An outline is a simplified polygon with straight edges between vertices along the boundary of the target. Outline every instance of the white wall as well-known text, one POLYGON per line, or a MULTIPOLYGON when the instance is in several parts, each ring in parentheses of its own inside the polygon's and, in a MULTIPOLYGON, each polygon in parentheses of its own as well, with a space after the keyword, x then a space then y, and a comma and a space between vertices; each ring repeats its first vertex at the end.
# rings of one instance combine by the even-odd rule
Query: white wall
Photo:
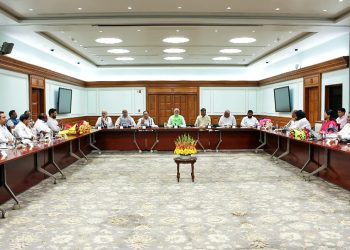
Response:
POLYGON ((24 113, 24 111, 29 109, 29 92, 28 75, 16 73, 11 71, 0 69, 0 110, 5 112, 7 117, 9 111, 13 109, 17 112, 18 116, 24 113))
POLYGON ((343 86, 343 97, 342 104, 344 108, 345 108, 348 112, 350 107, 349 105, 350 99, 349 94, 350 96, 349 83, 349 77, 350 71, 349 73, 349 68, 345 69, 344 69, 327 73, 323 74, 322 75, 322 97, 321 118, 323 117, 325 109, 325 86, 338 84, 342 84, 343 86))
POLYGON ((303 109, 303 79, 302 78, 265 86, 259 88, 257 92, 257 113, 260 115, 279 116, 283 116, 287 117, 291 115, 288 111, 287 113, 275 112, 274 93, 274 89, 281 87, 289 86, 290 90, 291 106, 292 110, 299 109, 303 109))
POLYGON ((252 109, 253 111, 257 111, 257 89, 259 88, 251 87, 244 88, 238 87, 200 87, 200 108, 206 108, 208 114, 213 115, 222 115, 225 110, 228 109, 234 114, 246 114, 248 109, 252 109))
POLYGON ((71 112, 70 114, 66 114, 58 115, 58 118, 74 117, 85 116, 87 112, 87 92, 85 88, 80 87, 71 85, 56 81, 50 80, 46 80, 46 109, 47 113, 50 108, 56 108, 57 110, 58 93, 59 87, 68 88, 68 89, 72 89, 72 101, 71 112))
POLYGON ((88 104, 87 105, 87 115, 99 115, 102 110, 106 110, 110 115, 120 115, 123 109, 127 109, 130 115, 141 115, 144 110, 146 110, 146 88, 142 87, 129 88, 127 87, 123 87, 119 88, 91 88, 87 89, 88 104))

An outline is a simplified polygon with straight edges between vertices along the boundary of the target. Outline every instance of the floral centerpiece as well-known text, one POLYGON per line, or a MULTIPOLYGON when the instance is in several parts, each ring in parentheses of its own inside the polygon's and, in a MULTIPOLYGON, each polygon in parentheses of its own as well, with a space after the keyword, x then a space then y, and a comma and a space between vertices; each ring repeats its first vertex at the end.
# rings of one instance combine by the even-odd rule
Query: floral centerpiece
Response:
POLYGON ((176 147, 174 151, 175 154, 180 155, 180 157, 185 158, 190 158, 192 154, 196 154, 197 152, 196 146, 197 142, 197 141, 188 134, 185 134, 180 136, 176 139, 175 144, 176 147))
POLYGON ((298 140, 308 140, 312 137, 311 136, 310 130, 309 130, 305 128, 303 129, 291 129, 289 135, 290 137, 295 139, 298 140))
POLYGON ((91 127, 88 122, 84 121, 82 121, 78 123, 73 125, 69 124, 67 124, 64 126, 64 130, 60 131, 59 134, 62 135, 78 135, 82 134, 89 133, 91 129, 91 127))

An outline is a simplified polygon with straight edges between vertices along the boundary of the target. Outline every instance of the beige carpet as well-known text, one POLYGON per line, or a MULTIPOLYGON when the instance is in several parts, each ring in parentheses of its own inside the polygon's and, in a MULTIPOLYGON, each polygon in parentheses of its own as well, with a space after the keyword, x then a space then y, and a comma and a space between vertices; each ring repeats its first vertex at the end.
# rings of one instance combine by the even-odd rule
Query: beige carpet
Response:
MULTIPOLYGON (((180 184, 176 180, 176 169, 172 154, 106 153, 102 155, 91 154, 88 165, 77 163, 64 170, 67 175, 67 180, 60 180, 57 185, 52 184, 52 180, 46 180, 19 196, 22 206, 20 210, 8 211, 8 218, 0 221, 0 249, 171 249, 350 249, 350 192, 315 178, 310 182, 306 182, 297 175, 298 170, 286 163, 274 164, 266 154, 242 153, 203 153, 197 156, 195 184, 191 182, 189 165, 182 165, 180 184)), ((7 208, 14 202, 10 202, 1 206, 7 208)))

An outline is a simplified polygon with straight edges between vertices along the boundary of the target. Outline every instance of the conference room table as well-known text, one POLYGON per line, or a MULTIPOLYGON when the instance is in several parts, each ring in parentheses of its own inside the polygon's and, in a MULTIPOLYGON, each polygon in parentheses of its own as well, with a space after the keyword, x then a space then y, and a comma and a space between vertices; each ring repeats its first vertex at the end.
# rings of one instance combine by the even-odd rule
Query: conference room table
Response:
POLYGON ((271 158, 283 160, 301 169, 304 173, 303 177, 307 180, 314 174, 328 181, 350 190, 350 146, 343 144, 331 146, 323 141, 302 141, 291 138, 284 132, 251 128, 217 128, 205 129, 189 128, 155 128, 111 129, 93 130, 89 133, 73 136, 69 136, 65 139, 57 139, 47 143, 39 143, 20 149, 6 149, 7 156, 0 155, 0 187, 5 187, 0 189, 0 204, 12 198, 15 202, 14 208, 18 208, 20 203, 16 195, 30 188, 46 178, 53 178, 53 183, 57 183, 57 177, 53 175, 59 171, 62 178, 66 178, 62 169, 81 159, 82 163, 87 162, 87 154, 93 150, 102 151, 137 151, 141 153, 145 151, 174 151, 176 138, 184 134, 188 134, 198 141, 197 146, 198 150, 215 152, 223 150, 236 151, 256 151, 263 150, 271 155, 271 158))
POLYGON ((300 140, 290 137, 288 132, 260 129, 260 139, 261 145, 256 149, 264 149, 267 153, 271 154, 271 158, 284 160, 300 169, 300 173, 305 180, 310 180, 311 176, 316 175, 325 180, 340 186, 346 189, 350 190, 350 144, 341 142, 331 145, 324 140, 300 140))

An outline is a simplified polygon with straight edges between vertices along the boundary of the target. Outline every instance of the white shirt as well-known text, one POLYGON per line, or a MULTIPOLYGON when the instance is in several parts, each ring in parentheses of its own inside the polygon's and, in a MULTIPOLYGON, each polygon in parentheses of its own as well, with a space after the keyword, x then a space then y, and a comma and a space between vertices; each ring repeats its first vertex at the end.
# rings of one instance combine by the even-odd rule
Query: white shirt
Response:
POLYGON ((222 116, 221 117, 219 121, 219 125, 220 127, 229 126, 236 126, 236 120, 234 116, 229 116, 227 119, 224 115, 222 116))
POLYGON ((311 130, 311 126, 309 122, 306 118, 302 118, 302 119, 295 121, 294 122, 289 128, 290 129, 301 129, 306 128, 310 130, 311 130))
POLYGON ((14 141, 15 138, 14 137, 9 131, 6 127, 5 125, 0 125, 0 144, 5 144, 9 142, 10 141, 14 141))
POLYGON ((241 126, 244 127, 255 127, 259 125, 259 123, 257 119, 253 116, 250 118, 247 116, 243 118, 241 122, 241 126))
POLYGON ((157 127, 156 123, 155 125, 153 119, 154 118, 149 117, 148 119, 144 119, 142 116, 138 121, 137 126, 142 126, 153 127, 157 127))
POLYGON ((106 127, 102 125, 106 125, 108 127, 106 128, 111 128, 113 127, 113 123, 111 117, 105 117, 107 118, 99 117, 96 123, 95 127, 106 127))
POLYGON ((342 129, 339 133, 338 131, 338 135, 340 135, 342 139, 350 139, 350 123, 347 123, 342 129))
POLYGON ((14 130, 14 134, 17 135, 15 136, 21 139, 32 139, 34 135, 29 127, 24 124, 24 123, 20 121, 17 125, 14 130))
POLYGON ((134 120, 131 116, 127 116, 127 117, 120 116, 117 120, 115 124, 115 126, 131 127, 135 127, 136 125, 135 121, 134 120))
POLYGON ((34 127, 34 132, 36 135, 42 133, 40 132, 50 133, 51 131, 51 130, 46 122, 42 120, 39 119, 35 122, 34 127))
POLYGON ((58 126, 58 122, 57 120, 50 117, 48 117, 48 119, 47 124, 50 129, 54 132, 58 132, 60 131, 60 127, 58 126))
POLYGON ((341 129, 347 124, 347 116, 345 115, 341 117, 338 117, 336 120, 337 124, 341 125, 340 126, 340 130, 341 129))

